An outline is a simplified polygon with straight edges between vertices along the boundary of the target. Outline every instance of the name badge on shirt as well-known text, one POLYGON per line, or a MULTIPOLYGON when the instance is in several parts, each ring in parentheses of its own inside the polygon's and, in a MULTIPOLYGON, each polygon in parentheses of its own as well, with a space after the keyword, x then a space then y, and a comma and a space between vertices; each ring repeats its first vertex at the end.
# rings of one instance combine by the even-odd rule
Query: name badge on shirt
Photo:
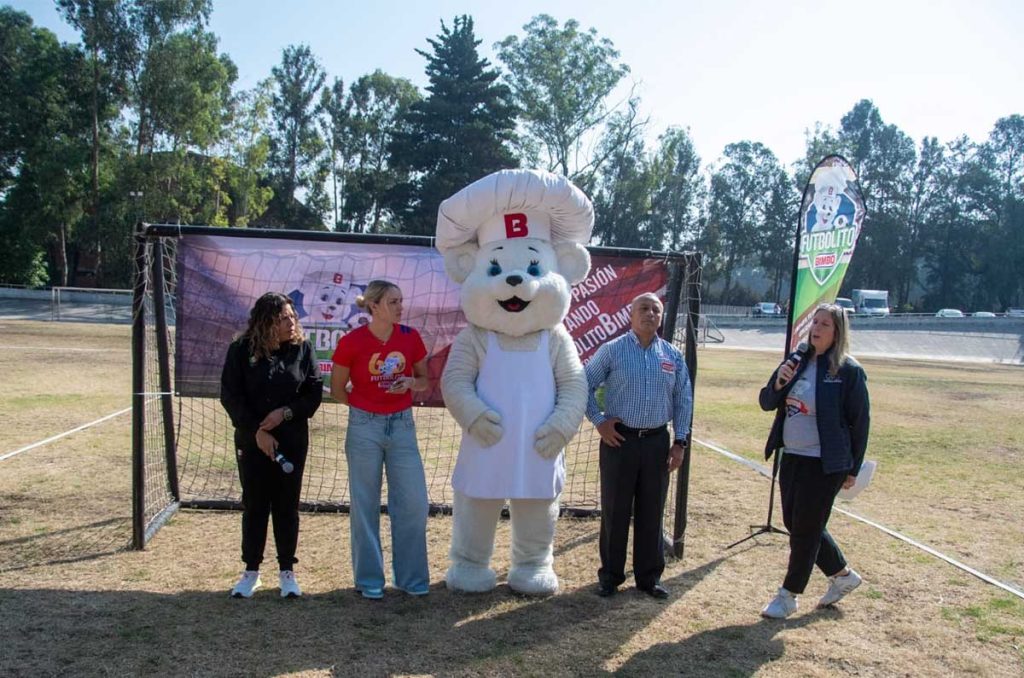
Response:
POLYGON ((661 368, 663 372, 668 373, 674 373, 675 369, 675 364, 671 361, 667 361, 663 360, 660 364, 661 364, 661 368))

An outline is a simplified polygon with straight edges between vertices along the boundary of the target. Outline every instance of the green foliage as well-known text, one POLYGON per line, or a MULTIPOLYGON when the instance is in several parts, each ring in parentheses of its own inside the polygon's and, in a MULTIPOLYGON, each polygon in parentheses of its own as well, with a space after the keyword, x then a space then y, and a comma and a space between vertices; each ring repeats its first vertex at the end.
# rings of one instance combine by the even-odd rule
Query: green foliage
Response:
POLYGON ((603 124, 609 113, 607 98, 629 71, 628 65, 618 63, 619 53, 609 39, 599 37, 594 28, 582 32, 577 21, 569 19, 560 27, 553 17, 541 13, 524 26, 525 37, 509 36, 494 46, 508 70, 508 81, 521 112, 522 120, 528 134, 546 157, 547 169, 575 178, 593 169, 594 158, 581 151, 586 135, 603 124))
MULTIPOLYGON (((724 281, 723 298, 729 299, 733 275, 740 264, 756 251, 765 230, 779 231, 789 203, 787 199, 788 180, 773 153, 760 143, 744 141, 726 146, 722 165, 711 175, 710 210, 709 224, 716 229, 722 246, 719 265, 724 281)), ((777 258, 777 252, 769 255, 777 258)))
POLYGON ((33 27, 29 18, 8 8, 0 8, 0 165, 0 222, 6 247, 0 277, 9 282, 35 284, 48 277, 58 284, 66 284, 70 249, 74 248, 74 227, 82 212, 86 174, 88 114, 83 104, 88 90, 87 70, 83 55, 76 47, 60 45, 50 31, 33 27), (39 265, 48 250, 51 254, 51 275, 46 276, 39 265))
POLYGON ((396 217, 388 199, 396 187, 409 181, 409 172, 401 169, 391 158, 391 148, 394 138, 408 127, 405 118, 412 105, 422 100, 418 90, 409 80, 395 78, 378 70, 353 82, 347 95, 340 80, 336 80, 332 87, 324 90, 321 105, 326 113, 326 136, 330 143, 332 174, 334 186, 335 221, 337 230, 373 233, 397 229, 396 217))
POLYGON ((275 88, 272 101, 273 130, 271 138, 269 163, 274 194, 272 201, 274 216, 264 225, 294 228, 311 228, 322 227, 322 214, 326 213, 328 198, 323 192, 323 182, 329 171, 323 157, 325 145, 317 127, 317 117, 319 113, 320 92, 326 78, 326 73, 307 45, 291 46, 284 48, 281 63, 272 69, 275 88), (296 193, 301 190, 306 192, 306 202, 301 204, 296 193))
POLYGON ((508 88, 497 82, 499 75, 486 59, 479 58, 472 19, 466 15, 455 18, 451 28, 441 22, 441 32, 436 39, 428 39, 433 51, 417 51, 427 60, 426 73, 430 81, 428 97, 411 105, 404 117, 404 125, 395 132, 390 151, 396 166, 415 175, 410 181, 393 187, 387 200, 392 212, 404 215, 405 232, 415 234, 433 234, 439 203, 469 183, 497 170, 519 165, 509 148, 514 136, 514 114, 508 88))

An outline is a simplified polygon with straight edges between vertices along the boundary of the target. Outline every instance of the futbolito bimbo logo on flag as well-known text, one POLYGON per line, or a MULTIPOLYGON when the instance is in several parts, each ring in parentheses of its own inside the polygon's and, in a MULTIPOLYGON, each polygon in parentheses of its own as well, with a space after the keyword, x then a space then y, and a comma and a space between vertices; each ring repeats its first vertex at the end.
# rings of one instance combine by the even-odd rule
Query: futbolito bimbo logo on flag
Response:
POLYGON ((805 194, 801 217, 803 223, 800 256, 800 268, 808 270, 818 284, 824 286, 843 264, 848 264, 855 247, 865 212, 862 199, 851 167, 841 158, 834 156, 827 159, 828 165, 820 164, 812 175, 805 194))

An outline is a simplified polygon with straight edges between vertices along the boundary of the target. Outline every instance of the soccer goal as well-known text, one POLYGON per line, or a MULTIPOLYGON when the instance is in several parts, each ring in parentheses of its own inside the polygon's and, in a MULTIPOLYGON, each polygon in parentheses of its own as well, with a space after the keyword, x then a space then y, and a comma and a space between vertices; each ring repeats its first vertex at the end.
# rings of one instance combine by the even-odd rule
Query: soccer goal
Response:
MULTIPOLYGON (((438 382, 451 343, 466 321, 459 307, 458 287, 445 276, 443 260, 427 237, 159 225, 143 225, 136 234, 133 303, 133 544, 141 549, 177 508, 241 509, 231 423, 218 400, 220 375, 228 343, 244 329, 253 301, 268 290, 290 295, 329 383, 330 357, 340 336, 367 320, 353 302, 372 278, 387 278, 402 287, 405 303, 403 321, 419 330, 427 346, 431 389, 417 396, 414 415, 426 472, 431 512, 450 512, 452 503, 451 477, 462 432, 444 408, 438 382)), ((683 349, 691 379, 695 383, 701 271, 699 254, 593 247, 591 275, 573 289, 573 302, 565 323, 585 363, 602 343, 629 329, 628 303, 640 292, 655 291, 665 300, 665 331, 683 349)), ((349 496, 344 444, 348 410, 326 398, 310 424, 310 440, 302 491, 303 511, 348 511, 349 496)), ((566 450, 566 481, 561 500, 563 515, 595 516, 600 508, 597 432, 586 420, 566 450)), ((665 519, 677 556, 683 552, 690 453, 687 446, 683 468, 672 477, 665 519)))

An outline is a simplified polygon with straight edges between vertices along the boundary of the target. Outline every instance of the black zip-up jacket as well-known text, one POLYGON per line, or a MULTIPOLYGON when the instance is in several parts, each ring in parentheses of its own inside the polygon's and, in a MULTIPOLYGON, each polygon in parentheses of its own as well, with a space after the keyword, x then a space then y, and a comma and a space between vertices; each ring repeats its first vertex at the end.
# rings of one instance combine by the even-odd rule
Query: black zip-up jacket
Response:
MULTIPOLYGON (((858 362, 851 357, 846 358, 835 376, 828 373, 831 349, 817 358, 817 374, 815 390, 816 419, 820 442, 822 470, 825 474, 842 473, 857 476, 864 459, 870 427, 870 407, 866 374, 858 362)), ((778 370, 774 371, 766 386, 760 390, 759 403, 764 411, 776 409, 776 415, 765 448, 765 459, 783 447, 783 429, 786 417, 786 396, 810 362, 806 360, 801 362, 792 379, 779 391, 773 389, 778 370)))
POLYGON ((273 410, 287 405, 293 412, 292 421, 283 422, 269 433, 276 438, 283 453, 305 453, 308 442, 308 421, 320 406, 323 394, 322 381, 317 358, 308 340, 298 344, 284 344, 268 358, 256 358, 250 354, 247 340, 239 337, 229 346, 221 378, 221 401, 235 428, 235 446, 245 451, 257 451, 255 435, 261 421, 273 410))

